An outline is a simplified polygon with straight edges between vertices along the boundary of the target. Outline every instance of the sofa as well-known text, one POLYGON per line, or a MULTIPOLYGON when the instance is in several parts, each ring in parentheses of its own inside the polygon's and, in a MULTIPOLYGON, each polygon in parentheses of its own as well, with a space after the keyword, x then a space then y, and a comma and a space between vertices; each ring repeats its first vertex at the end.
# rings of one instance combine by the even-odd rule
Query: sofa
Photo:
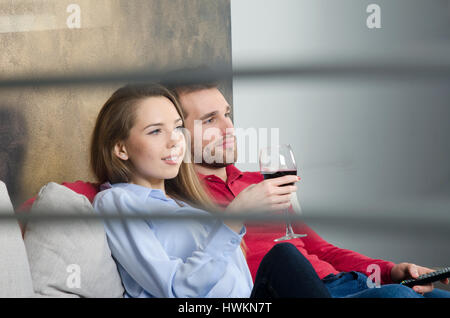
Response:
MULTIPOLYGON (((101 220, 77 218, 78 216, 87 215, 95 213, 91 203, 87 196, 77 193, 67 186, 51 182, 41 188, 37 196, 23 206, 20 213, 30 213, 36 216, 56 213, 70 218, 65 219, 35 218, 31 219, 21 228, 15 218, 3 218, 0 224, 0 283, 0 297, 48 297, 93 298, 123 298, 124 289, 114 260, 108 245, 104 228, 101 220)), ((5 184, 0 181, 0 213, 7 215, 15 215, 5 184)))

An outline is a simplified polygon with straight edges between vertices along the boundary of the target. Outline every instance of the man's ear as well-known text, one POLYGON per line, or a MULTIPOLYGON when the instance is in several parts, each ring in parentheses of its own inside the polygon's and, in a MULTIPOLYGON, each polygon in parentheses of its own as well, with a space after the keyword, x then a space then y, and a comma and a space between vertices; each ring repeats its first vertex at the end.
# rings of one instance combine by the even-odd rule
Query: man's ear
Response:
POLYGON ((123 142, 117 142, 115 146, 114 147, 114 155, 116 155, 119 159, 124 160, 128 160, 128 154, 126 150, 126 148, 123 142))

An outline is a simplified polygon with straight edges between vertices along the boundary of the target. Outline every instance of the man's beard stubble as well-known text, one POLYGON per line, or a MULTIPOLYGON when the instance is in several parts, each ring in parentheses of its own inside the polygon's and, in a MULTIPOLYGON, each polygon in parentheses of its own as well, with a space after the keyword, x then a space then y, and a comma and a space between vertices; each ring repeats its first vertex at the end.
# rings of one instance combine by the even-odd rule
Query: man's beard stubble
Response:
MULTIPOLYGON (((221 162, 206 160, 205 159, 203 155, 203 150, 202 148, 202 153, 201 162, 199 163, 196 162, 196 164, 200 164, 198 165, 209 168, 223 168, 235 163, 237 160, 237 150, 236 141, 234 144, 233 150, 233 155, 228 155, 228 151, 224 151, 222 156, 221 158, 221 162), (228 159, 232 159, 231 161, 228 159)), ((214 153, 211 154, 213 158, 214 158, 216 154, 214 148, 214 153)))

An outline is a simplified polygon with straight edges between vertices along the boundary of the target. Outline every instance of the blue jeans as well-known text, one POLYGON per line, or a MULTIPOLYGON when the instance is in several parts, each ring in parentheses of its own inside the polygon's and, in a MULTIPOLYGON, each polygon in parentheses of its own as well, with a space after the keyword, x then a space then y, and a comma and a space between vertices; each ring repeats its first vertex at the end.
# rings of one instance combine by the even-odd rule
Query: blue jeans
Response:
POLYGON ((361 273, 352 271, 353 272, 345 272, 337 274, 338 275, 331 274, 322 279, 322 281, 325 285, 333 298, 415 298, 450 298, 450 292, 438 289, 435 288, 432 292, 426 293, 422 296, 409 287, 398 284, 392 284, 382 285, 378 288, 371 288, 367 286, 367 276, 361 273))
POLYGON ((265 255, 258 268, 253 289, 251 294, 251 298, 330 298, 331 296, 325 285, 320 279, 311 264, 298 250, 295 246, 289 243, 281 243, 276 245, 265 255))

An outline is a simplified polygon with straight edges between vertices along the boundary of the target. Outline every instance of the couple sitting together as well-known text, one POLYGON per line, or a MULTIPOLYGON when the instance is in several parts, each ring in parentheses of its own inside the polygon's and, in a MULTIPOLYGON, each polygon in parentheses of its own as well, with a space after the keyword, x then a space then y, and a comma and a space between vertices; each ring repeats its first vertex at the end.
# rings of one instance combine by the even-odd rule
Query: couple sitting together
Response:
POLYGON ((152 219, 152 214, 168 213, 174 216, 186 214, 204 216, 219 208, 226 213, 237 215, 246 211, 278 211, 289 208, 291 194, 297 191, 298 177, 291 175, 265 180, 259 172, 241 172, 233 164, 237 158, 236 144, 231 117, 231 108, 215 84, 164 86, 157 84, 140 85, 121 87, 106 101, 97 118, 91 142, 91 167, 101 186, 93 202, 96 212, 103 215, 118 214, 131 215, 137 213, 147 214, 149 218, 121 220, 105 218, 104 223, 108 242, 125 288, 125 297, 397 297, 449 297, 450 293, 433 288, 432 284, 410 288, 398 283, 403 280, 416 277, 433 270, 409 263, 394 264, 388 261, 373 259, 352 251, 339 248, 327 242, 304 223, 298 222, 292 224, 295 230, 308 236, 276 244, 273 239, 285 234, 282 223, 245 224, 234 219, 227 221, 216 219, 152 219), (184 159, 187 151, 195 150, 187 143, 202 145, 202 150, 209 149, 215 156, 229 159, 211 163, 208 159, 193 164, 184 159), (380 269, 381 286, 374 288, 368 282, 371 265, 380 269), (217 133, 207 140, 201 135, 196 136, 194 126, 200 124, 203 129, 214 128, 217 133), (186 132, 192 137, 187 139, 186 132))

